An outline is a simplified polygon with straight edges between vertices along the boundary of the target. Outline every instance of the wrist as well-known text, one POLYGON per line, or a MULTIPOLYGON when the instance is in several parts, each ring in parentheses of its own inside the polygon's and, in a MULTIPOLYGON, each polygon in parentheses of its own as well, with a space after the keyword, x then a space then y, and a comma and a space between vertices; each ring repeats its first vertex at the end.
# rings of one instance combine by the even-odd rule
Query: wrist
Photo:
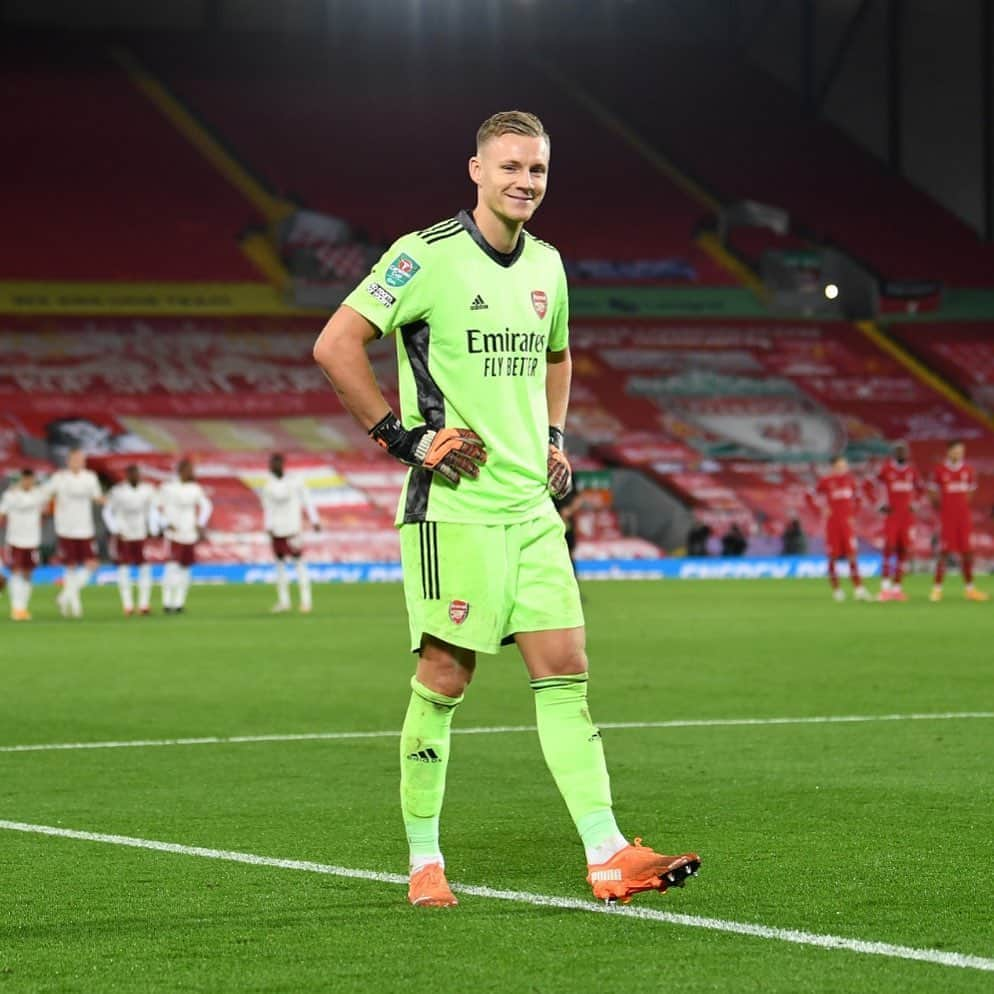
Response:
POLYGON ((378 445, 389 451, 393 451, 398 442, 406 435, 406 431, 398 418, 392 411, 388 410, 382 418, 368 430, 368 434, 378 445))
POLYGON ((565 438, 563 430, 559 427, 554 425, 549 425, 549 444, 561 451, 565 450, 565 438))

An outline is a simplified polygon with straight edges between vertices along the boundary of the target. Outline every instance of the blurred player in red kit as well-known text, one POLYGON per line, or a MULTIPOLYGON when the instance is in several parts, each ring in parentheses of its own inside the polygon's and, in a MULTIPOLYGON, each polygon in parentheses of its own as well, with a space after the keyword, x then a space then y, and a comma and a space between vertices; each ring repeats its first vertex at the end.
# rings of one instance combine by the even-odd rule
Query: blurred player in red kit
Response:
POLYGON ((959 439, 948 443, 946 461, 935 468, 932 477, 932 485, 939 495, 941 533, 933 587, 929 597, 930 601, 937 602, 942 600, 942 586, 947 558, 951 553, 959 556, 965 583, 965 598, 974 601, 988 601, 990 596, 974 588, 973 579, 973 568, 970 501, 972 493, 976 488, 976 476, 974 470, 965 460, 965 445, 959 439))
POLYGON ((913 520, 912 503, 922 489, 922 481, 919 472, 909 458, 909 448, 906 442, 898 441, 894 446, 892 457, 886 460, 877 476, 877 482, 884 487, 886 496, 883 511, 885 515, 885 527, 882 569, 882 583, 878 601, 906 601, 907 597, 902 588, 902 581, 910 551, 913 520))
POLYGON ((842 602, 846 597, 839 584, 836 568, 836 561, 843 558, 848 560, 855 599, 867 601, 872 600, 860 577, 856 555, 857 545, 853 525, 854 514, 859 502, 856 480, 850 472, 846 458, 840 455, 833 460, 831 472, 819 480, 814 492, 809 495, 809 502, 817 511, 827 506, 826 533, 826 554, 828 561, 828 573, 834 599, 842 602))

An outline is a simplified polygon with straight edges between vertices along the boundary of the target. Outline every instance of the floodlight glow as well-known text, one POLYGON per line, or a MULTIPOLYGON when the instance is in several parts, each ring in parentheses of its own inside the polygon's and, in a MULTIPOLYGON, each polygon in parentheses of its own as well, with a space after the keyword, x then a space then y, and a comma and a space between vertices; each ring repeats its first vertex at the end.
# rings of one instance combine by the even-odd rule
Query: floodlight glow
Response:
POLYGON ((824 294, 827 299, 832 300, 836 299, 839 294, 839 289, 837 285, 833 284, 827 284, 824 288, 824 294))

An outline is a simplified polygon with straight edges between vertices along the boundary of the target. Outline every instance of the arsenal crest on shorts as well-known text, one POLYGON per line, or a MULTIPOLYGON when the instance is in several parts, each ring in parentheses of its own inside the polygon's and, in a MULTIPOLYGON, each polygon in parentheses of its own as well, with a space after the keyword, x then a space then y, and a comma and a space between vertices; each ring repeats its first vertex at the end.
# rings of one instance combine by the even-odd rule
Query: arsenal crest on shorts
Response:
POLYGON ((536 312, 540 318, 544 318, 547 312, 548 300, 546 292, 542 290, 535 290, 531 292, 531 301, 536 312))
POLYGON ((462 624, 467 618, 469 611, 469 604, 462 600, 452 600, 449 605, 448 614, 451 621, 457 625, 462 624))

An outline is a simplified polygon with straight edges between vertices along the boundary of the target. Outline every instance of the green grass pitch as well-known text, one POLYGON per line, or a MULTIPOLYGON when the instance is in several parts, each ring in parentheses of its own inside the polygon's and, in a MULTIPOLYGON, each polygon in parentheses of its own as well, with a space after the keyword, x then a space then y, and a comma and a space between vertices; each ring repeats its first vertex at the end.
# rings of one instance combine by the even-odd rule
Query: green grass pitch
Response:
MULTIPOLYGON (((457 910, 414 910, 397 883, 352 879, 0 829, 0 992, 477 992, 990 992, 994 973, 630 917, 464 895, 457 910)), ((994 718, 820 724, 736 724, 604 729, 621 828, 663 850, 698 849, 704 869, 685 889, 635 898, 638 905, 680 914, 994 958, 994 718)), ((0 746, 398 729, 411 668, 401 590, 396 586, 317 587, 313 616, 271 616, 272 590, 257 587, 193 588, 186 616, 123 619, 113 589, 87 590, 84 622, 58 619, 51 588, 36 588, 32 624, 0 623, 0 746)), ((994 711, 994 605, 966 604, 954 579, 941 606, 928 604, 926 580, 913 578, 909 604, 833 604, 826 583, 812 581, 587 583, 586 589, 594 719, 607 723, 994 711)), ((406 852, 397 804, 397 744, 394 737, 0 752, 0 819, 390 873, 406 871, 406 852)), ((586 900, 583 854, 530 731, 459 735, 455 738, 442 832, 451 880, 469 885, 586 900)), ((532 699, 516 652, 485 658, 455 725, 463 729, 533 724, 532 699)))

